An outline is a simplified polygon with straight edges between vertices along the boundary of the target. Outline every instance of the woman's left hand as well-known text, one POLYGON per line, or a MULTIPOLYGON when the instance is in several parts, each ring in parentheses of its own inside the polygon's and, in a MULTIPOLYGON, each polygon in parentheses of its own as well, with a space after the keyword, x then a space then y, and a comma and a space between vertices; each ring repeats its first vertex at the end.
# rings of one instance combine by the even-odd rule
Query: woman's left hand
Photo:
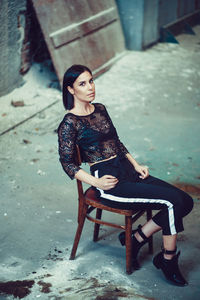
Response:
POLYGON ((149 171, 147 166, 138 165, 134 167, 136 168, 135 169, 139 174, 140 172, 140 174, 139 178, 144 179, 148 177, 149 175, 149 171))

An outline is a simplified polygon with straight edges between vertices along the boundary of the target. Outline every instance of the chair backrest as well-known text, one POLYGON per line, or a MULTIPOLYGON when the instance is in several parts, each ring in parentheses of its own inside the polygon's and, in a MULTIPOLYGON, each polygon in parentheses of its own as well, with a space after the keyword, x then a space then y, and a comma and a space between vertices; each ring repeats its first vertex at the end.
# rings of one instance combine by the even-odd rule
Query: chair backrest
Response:
POLYGON ((82 163, 81 157, 80 150, 79 146, 76 144, 76 154, 75 159, 78 166, 80 166, 82 163))
MULTIPOLYGON (((75 159, 78 166, 80 166, 82 164, 80 150, 78 145, 76 143, 76 154, 75 159)), ((77 186, 78 190, 79 202, 83 196, 83 189, 82 182, 80 180, 76 179, 77 181, 77 186)))
MULTIPOLYGON (((81 181, 77 179, 76 178, 77 183, 78 197, 79 204, 78 209, 78 224, 81 218, 82 211, 84 204, 85 199, 84 196, 83 186, 81 181)), ((76 143, 76 149, 75 160, 77 165, 80 166, 82 163, 80 151, 79 147, 76 143)))

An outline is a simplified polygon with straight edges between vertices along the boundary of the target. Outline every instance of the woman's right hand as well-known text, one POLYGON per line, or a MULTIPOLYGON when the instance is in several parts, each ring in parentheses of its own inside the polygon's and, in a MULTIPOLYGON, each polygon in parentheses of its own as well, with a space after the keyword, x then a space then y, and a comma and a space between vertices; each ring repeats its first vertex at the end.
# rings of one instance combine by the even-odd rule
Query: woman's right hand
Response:
POLYGON ((118 179, 115 177, 111 175, 105 175, 103 176, 99 178, 98 177, 97 185, 96 187, 101 189, 104 190, 108 190, 114 188, 118 182, 118 179))

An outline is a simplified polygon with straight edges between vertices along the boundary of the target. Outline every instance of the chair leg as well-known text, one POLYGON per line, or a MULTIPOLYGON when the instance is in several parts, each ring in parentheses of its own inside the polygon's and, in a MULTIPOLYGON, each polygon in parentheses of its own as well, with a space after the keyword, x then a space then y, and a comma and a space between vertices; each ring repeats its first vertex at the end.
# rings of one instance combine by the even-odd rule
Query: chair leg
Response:
POLYGON ((82 231, 86 217, 87 210, 88 206, 86 205, 85 204, 82 211, 82 215, 83 216, 79 217, 79 221, 78 226, 75 237, 73 246, 70 257, 70 260, 73 260, 75 257, 77 249, 80 239, 82 232, 82 231))
MULTIPOLYGON (((95 243, 98 239, 99 232, 100 226, 100 224, 96 223, 95 222, 94 229, 93 240, 95 243)), ((102 213, 102 209, 97 208, 96 215, 96 219, 101 219, 102 213)))
MULTIPOLYGON (((153 254, 153 237, 152 235, 149 239, 148 245, 149 247, 149 253, 152 254, 153 254)), ((153 210, 149 209, 147 211, 147 221, 150 221, 148 220, 152 219, 152 211, 153 210)))
POLYGON ((127 274, 131 274, 132 272, 132 241, 131 237, 132 231, 132 217, 128 216, 125 217, 126 235, 125 233, 126 239, 126 272, 127 274))

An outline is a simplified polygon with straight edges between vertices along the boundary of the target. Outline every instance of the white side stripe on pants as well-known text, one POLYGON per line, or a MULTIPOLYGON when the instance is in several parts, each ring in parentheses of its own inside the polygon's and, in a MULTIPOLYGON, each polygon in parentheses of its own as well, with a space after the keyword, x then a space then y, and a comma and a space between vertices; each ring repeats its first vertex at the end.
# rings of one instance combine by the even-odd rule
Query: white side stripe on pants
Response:
MULTIPOLYGON (((169 221, 170 231, 172 235, 176 234, 177 233, 175 228, 174 217, 174 213, 173 204, 166 200, 158 199, 137 198, 130 198, 120 197, 105 193, 104 192, 102 189, 96 188, 98 189, 100 193, 102 198, 118 202, 127 202, 131 203, 135 202, 140 203, 156 203, 165 204, 168 208, 169 221)), ((99 178, 98 174, 98 170, 96 170, 95 173, 95 177, 98 178, 99 178)))

